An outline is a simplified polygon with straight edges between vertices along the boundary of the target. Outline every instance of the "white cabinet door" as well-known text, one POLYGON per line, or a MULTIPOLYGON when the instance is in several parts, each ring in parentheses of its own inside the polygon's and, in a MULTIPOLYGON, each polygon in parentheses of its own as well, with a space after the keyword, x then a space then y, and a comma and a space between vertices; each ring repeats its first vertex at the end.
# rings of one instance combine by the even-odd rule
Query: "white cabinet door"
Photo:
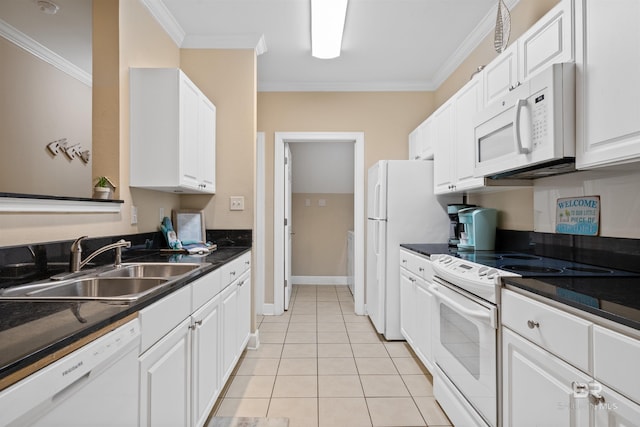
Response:
POLYGON ((238 308, 237 313, 238 317, 237 322, 238 326, 237 345, 237 351, 239 356, 241 354, 248 342, 251 328, 251 271, 247 271, 237 280, 237 285, 238 289, 237 294, 237 300, 238 308))
POLYGON ((424 121, 413 131, 409 135, 409 160, 428 160, 433 159, 434 154, 432 128, 432 121, 431 117, 424 121))
POLYGON ((416 310, 415 289, 415 278, 409 273, 403 269, 401 269, 400 278, 400 323, 401 333, 412 348, 415 347, 414 336, 416 310))
POLYGON ((201 179, 200 179, 203 190, 207 192, 215 193, 216 189, 216 178, 215 176, 216 168, 216 107, 206 97, 200 97, 199 122, 200 133, 199 137, 200 145, 200 160, 199 168, 201 179))
POLYGON ((518 62, 517 58, 518 46, 516 42, 510 46, 495 59, 490 63, 486 67, 482 72, 484 91, 484 105, 487 106, 510 91, 511 88, 517 85, 517 80, 518 76, 517 69, 518 62))
POLYGON ((580 427, 589 425, 589 404, 587 392, 574 392, 573 384, 587 384, 591 381, 587 375, 569 365, 563 361, 514 333, 507 328, 503 328, 503 427, 551 426, 580 427))
POLYGON ((215 297, 192 315, 192 380, 192 406, 193 412, 192 417, 194 426, 200 427, 204 425, 210 412, 213 407, 222 387, 221 374, 220 369, 221 365, 219 361, 220 357, 220 297, 215 297))
POLYGON ((449 193, 454 190, 455 168, 455 145, 453 125, 454 116, 453 99, 439 108, 433 115, 433 132, 435 145, 434 148, 434 190, 435 194, 442 194, 449 193))
POLYGON ((573 10, 574 0, 562 0, 518 39, 518 78, 521 83, 553 63, 570 62, 574 59, 574 45, 573 10))
POLYGON ((576 166, 582 169, 623 163, 640 160, 640 85, 636 83, 640 72, 640 28, 637 21, 640 16, 640 2, 631 0, 578 0, 576 7, 576 166))
POLYGON ((454 121, 455 143, 454 147, 455 155, 455 163, 456 177, 455 182, 456 190, 459 191, 482 187, 484 184, 484 178, 477 178, 474 176, 475 158, 475 143, 474 139, 475 131, 475 126, 474 117, 481 108, 482 96, 482 80, 478 77, 469 82, 461 89, 456 94, 454 98, 454 106, 455 110, 454 121))
POLYGON ((419 126, 410 133, 408 138, 409 152, 408 160, 420 160, 420 150, 421 130, 420 126, 419 126))
POLYGON ((191 335, 190 333, 191 319, 189 318, 183 321, 175 328, 147 351, 139 357, 140 377, 140 426, 151 427, 165 426, 170 427, 190 427, 190 417, 191 413, 190 402, 191 391, 190 386, 191 335))
POLYGON ((595 423, 591 424, 597 427, 627 427, 640 425, 640 405, 630 400, 608 388, 603 386, 599 393, 601 399, 598 404, 594 402, 593 412, 595 423))
POLYGON ((237 312, 238 308, 238 287, 234 284, 232 284, 222 291, 220 303, 221 305, 221 336, 222 334, 221 366, 222 378, 224 382, 230 375, 235 365, 237 357, 237 348, 238 325, 237 320, 238 316, 237 312))
POLYGON ((181 181, 181 185, 189 188, 198 189, 200 184, 200 168, 199 164, 200 160, 199 121, 198 116, 200 107, 199 92, 197 88, 184 74, 180 73, 180 138, 180 153, 179 164, 181 181))
POLYGON ((415 319, 415 339, 416 347, 414 350, 420 359, 425 365, 430 372, 434 373, 433 340, 433 333, 432 329, 433 321, 433 313, 435 304, 433 295, 427 289, 427 284, 424 280, 418 279, 417 281, 415 297, 415 304, 417 308, 415 319))

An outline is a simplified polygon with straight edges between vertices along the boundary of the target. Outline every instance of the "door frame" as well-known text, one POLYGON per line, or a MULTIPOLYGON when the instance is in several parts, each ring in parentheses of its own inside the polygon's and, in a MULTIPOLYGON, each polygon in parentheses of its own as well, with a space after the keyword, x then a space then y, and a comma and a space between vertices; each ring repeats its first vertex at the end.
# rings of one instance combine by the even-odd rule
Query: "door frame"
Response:
POLYGON ((284 234, 278 231, 283 227, 285 215, 284 208, 284 149, 286 143, 329 142, 354 142, 354 291, 355 313, 361 315, 365 314, 364 262, 365 258, 364 253, 365 208, 364 203, 364 132, 275 132, 274 143, 274 225, 274 250, 273 254, 274 262, 274 314, 284 314, 284 234))

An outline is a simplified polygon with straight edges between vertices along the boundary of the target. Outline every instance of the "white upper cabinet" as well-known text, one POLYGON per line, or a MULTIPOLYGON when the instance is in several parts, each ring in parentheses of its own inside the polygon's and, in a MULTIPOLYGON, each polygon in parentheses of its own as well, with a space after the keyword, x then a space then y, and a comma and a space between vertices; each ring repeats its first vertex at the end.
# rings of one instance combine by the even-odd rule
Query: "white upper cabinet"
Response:
POLYGON ((174 68, 132 68, 130 72, 130 186, 170 192, 187 193, 215 193, 215 184, 216 108, 200 90, 181 70, 174 68))
POLYGON ((432 131, 432 119, 429 118, 424 121, 413 131, 409 135, 409 160, 429 160, 434 158, 433 138, 432 131))
POLYGON ((453 125, 454 111, 453 100, 450 100, 433 113, 433 130, 436 143, 434 149, 434 190, 435 194, 440 194, 447 193, 454 191, 455 171, 455 161, 454 130, 453 125))
POLYGON ((482 97, 482 79, 474 78, 455 94, 450 100, 434 113, 433 118, 434 133, 435 137, 434 190, 435 194, 441 194, 471 190, 483 187, 485 182, 484 178, 477 178, 473 176, 475 155, 474 144, 474 117, 479 110, 482 97))
POLYGON ((559 4, 554 7, 494 60, 482 71, 484 84, 484 106, 488 105, 551 64, 572 61, 574 57, 573 26, 573 16, 574 0, 561 0, 559 4))
POLYGON ((637 81, 640 71, 640 27, 637 22, 640 15, 640 2, 631 0, 576 0, 576 167, 582 169, 640 161, 640 85, 637 81))
POLYGON ((481 73, 484 81, 484 105, 488 105, 504 95, 517 85, 517 44, 512 44, 494 60, 486 66, 481 73))
POLYGON ((574 27, 573 23, 574 7, 574 0, 563 0, 552 9, 517 40, 518 52, 518 81, 525 81, 552 63, 571 62, 574 58, 574 27))
POLYGON ((455 181, 455 190, 460 191, 478 188, 484 186, 484 178, 479 178, 474 176, 475 159, 475 145, 474 134, 475 132, 474 119, 481 107, 483 88, 481 79, 477 78, 469 82, 455 94, 454 101, 454 114, 455 150, 456 155, 454 159, 455 163, 456 176, 455 181))

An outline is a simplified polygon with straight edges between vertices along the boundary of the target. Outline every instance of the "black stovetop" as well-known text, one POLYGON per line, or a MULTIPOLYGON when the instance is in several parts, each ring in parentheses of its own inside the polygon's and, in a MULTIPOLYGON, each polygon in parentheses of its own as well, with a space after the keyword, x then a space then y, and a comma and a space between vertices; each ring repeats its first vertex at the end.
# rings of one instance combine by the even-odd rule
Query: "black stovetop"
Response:
MULTIPOLYGON (((503 284, 513 286, 562 303, 630 327, 640 330, 640 273, 545 256, 533 253, 504 251, 496 252, 492 251, 462 252, 445 244, 403 244, 401 246, 424 255, 447 254, 476 263, 519 274, 522 277, 502 277, 503 284)), ((603 265, 612 264, 609 259, 601 259, 603 265)))
POLYGON ((518 274, 525 277, 623 277, 640 276, 640 274, 616 269, 597 266, 531 254, 516 252, 490 252, 486 251, 470 252, 458 251, 456 255, 459 258, 483 265, 518 274))

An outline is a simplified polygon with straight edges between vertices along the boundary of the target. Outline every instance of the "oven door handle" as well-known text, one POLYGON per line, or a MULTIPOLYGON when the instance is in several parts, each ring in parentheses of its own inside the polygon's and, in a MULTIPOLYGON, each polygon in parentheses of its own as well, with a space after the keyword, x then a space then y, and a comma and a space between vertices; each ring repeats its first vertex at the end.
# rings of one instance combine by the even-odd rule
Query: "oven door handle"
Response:
POLYGON ((450 306, 461 314, 469 318, 489 324, 493 329, 497 329, 497 321, 494 310, 487 309, 481 310, 473 310, 465 307, 439 291, 439 285, 435 284, 431 284, 429 288, 434 297, 440 302, 443 302, 450 306))

